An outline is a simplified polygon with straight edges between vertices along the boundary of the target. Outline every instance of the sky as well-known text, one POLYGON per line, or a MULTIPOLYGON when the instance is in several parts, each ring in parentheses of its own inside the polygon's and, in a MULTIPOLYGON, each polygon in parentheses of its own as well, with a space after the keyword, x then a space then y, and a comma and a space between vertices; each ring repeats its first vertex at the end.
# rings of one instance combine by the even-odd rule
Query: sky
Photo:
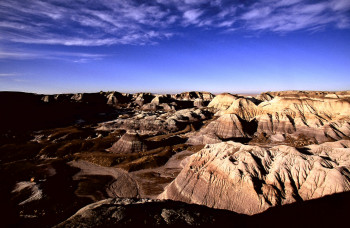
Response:
POLYGON ((210 0, 35 0, 0 0, 0 91, 20 91, 51 94, 56 93, 96 92, 101 91, 172 93, 197 90, 218 93, 224 92, 239 93, 257 93, 265 91, 300 90, 350 90, 350 0, 210 0))

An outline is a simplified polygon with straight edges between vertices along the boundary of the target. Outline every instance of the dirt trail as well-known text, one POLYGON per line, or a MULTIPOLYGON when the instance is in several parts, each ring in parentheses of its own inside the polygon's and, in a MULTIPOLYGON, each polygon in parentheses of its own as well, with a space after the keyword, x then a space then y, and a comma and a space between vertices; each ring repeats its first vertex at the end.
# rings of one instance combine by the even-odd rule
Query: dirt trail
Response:
POLYGON ((160 167, 135 171, 129 173, 132 177, 138 184, 141 197, 144 198, 152 198, 152 199, 156 198, 159 194, 163 192, 165 187, 173 180, 174 180, 183 168, 182 161, 195 152, 184 150, 186 151, 179 152, 172 156, 165 165, 160 167))
POLYGON ((106 187, 106 191, 109 197, 140 197, 138 184, 135 181, 127 172, 123 170, 118 168, 106 167, 96 165, 89 162, 80 160, 81 161, 72 161, 67 164, 78 168, 82 170, 73 176, 73 180, 82 180, 86 179, 90 177, 103 176, 109 176, 113 178, 106 187))
MULTIPOLYGON (((183 167, 181 162, 195 152, 189 151, 182 151, 172 156, 165 165, 160 167, 140 170, 128 173, 124 170, 117 168, 99 166, 89 162, 81 160, 77 161, 72 161, 68 163, 69 165, 80 169, 78 173, 73 176, 73 180, 84 181, 89 180, 90 188, 94 183, 94 179, 98 179, 101 183, 101 179, 107 179, 108 184, 101 187, 106 187, 97 191, 105 191, 108 197, 151 198, 156 198, 172 180, 174 180, 183 167)), ((94 199, 100 196, 94 191, 79 191, 79 188, 76 192, 77 195, 94 199)))

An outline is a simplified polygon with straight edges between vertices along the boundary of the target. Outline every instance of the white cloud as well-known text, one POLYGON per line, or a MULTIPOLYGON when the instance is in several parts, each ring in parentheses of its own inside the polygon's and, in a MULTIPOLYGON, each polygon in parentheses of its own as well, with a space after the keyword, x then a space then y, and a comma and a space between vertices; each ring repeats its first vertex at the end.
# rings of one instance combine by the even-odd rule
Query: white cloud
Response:
POLYGON ((236 15, 237 7, 235 6, 230 6, 226 7, 220 10, 220 11, 217 15, 218 18, 222 19, 228 16, 234 16, 236 15))
POLYGON ((326 10, 328 8, 328 4, 326 3, 316 3, 318 4, 314 4, 306 5, 302 7, 294 7, 295 9, 292 8, 292 10, 294 10, 298 11, 299 14, 305 14, 312 15, 319 14, 326 10))
POLYGON ((260 8, 254 8, 251 10, 242 15, 241 19, 242 18, 244 20, 249 20, 263 18, 267 17, 272 11, 270 7, 264 7, 260 8))
POLYGON ((224 21, 218 24, 217 26, 220 27, 231 27, 234 23, 236 20, 226 20, 228 21, 224 21))
POLYGON ((331 8, 336 11, 348 11, 350 8, 350 1, 348 0, 334 0, 329 3, 331 8))
MULTIPOLYGON (((89 53, 73 52, 64 52, 42 51, 33 51, 29 50, 17 49, 14 48, 13 50, 0 50, 0 60, 3 59, 25 60, 32 59, 44 59, 51 60, 49 59, 75 62, 84 63, 92 61, 100 60, 109 56, 102 54, 89 53)), ((0 74, 0 76, 5 77, 14 76, 18 76, 18 74, 16 73, 2 73, 4 74, 0 74)))
POLYGON ((0 73, 0 77, 13 77, 19 75, 16 73, 0 73))
POLYGON ((42 44, 86 46, 97 46, 119 44, 140 44, 153 43, 158 39, 164 39, 169 37, 170 32, 166 30, 168 23, 173 23, 175 17, 169 21, 165 20, 169 13, 168 9, 160 9, 157 5, 137 4, 132 1, 104 1, 94 2, 72 1, 64 0, 60 1, 50 0, 45 1, 35 0, 2 0, 0 3, 0 40, 24 43, 42 44), (153 27, 156 31, 159 27, 165 28, 157 32, 157 36, 149 35, 149 27, 153 27))
POLYGON ((10 51, 0 51, 0 59, 30 59, 37 58, 38 56, 38 55, 31 53, 18 52, 10 51))
POLYGON ((8 81, 19 82, 23 82, 26 81, 19 76, 23 76, 22 74, 16 73, 0 73, 0 81, 8 81))
MULTIPOLYGON (((282 8, 281 6, 281 2, 272 1, 268 6, 270 10, 263 11, 260 4, 256 4, 253 9, 242 16, 242 18, 245 23, 247 28, 251 30, 261 30, 284 33, 299 30, 305 30, 316 31, 328 25, 334 25, 338 28, 349 28, 349 17, 344 13, 339 13, 339 9, 335 10, 334 5, 337 0, 319 2, 314 4, 306 4, 302 1, 292 0, 285 0, 282 8)), ((345 12, 346 10, 347 4, 341 3, 345 12)))
MULTIPOLYGON (((126 0, 73 1, 69 0, 0 0, 0 43, 15 42, 19 43, 76 46, 105 46, 119 44, 128 44, 137 45, 154 44, 163 39, 168 39, 176 34, 178 28, 187 26, 202 27, 206 29, 221 28, 223 32, 228 31, 247 30, 253 33, 257 31, 268 31, 282 33, 298 30, 307 30, 314 31, 321 27, 332 26, 336 28, 346 29, 350 27, 350 0, 325 0, 315 1, 289 0, 260 0, 253 3, 241 1, 217 0, 152 0, 148 1, 126 0)), ((31 58, 32 53, 8 53, 1 56, 24 58, 31 58)))
POLYGON ((198 23, 198 19, 204 12, 204 11, 197 9, 193 9, 189 10, 185 12, 184 12, 183 16, 185 20, 185 22, 191 23, 193 24, 198 23))

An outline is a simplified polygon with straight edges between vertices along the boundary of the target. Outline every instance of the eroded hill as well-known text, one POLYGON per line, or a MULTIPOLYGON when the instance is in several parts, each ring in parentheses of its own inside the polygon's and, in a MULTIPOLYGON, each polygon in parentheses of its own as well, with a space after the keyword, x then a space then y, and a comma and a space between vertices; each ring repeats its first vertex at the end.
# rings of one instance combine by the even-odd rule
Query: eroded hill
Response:
MULTIPOLYGON (((338 193, 349 191, 349 175, 350 92, 285 91, 263 93, 255 97, 230 94, 213 95, 207 92, 187 92, 179 94, 157 94, 145 93, 129 94, 114 92, 48 95, 8 92, 0 92, 1 115, 0 146, 1 185, 0 190, 3 211, 8 225, 31 226, 38 224, 43 227, 50 227, 65 220, 83 206, 113 197, 121 198, 156 198, 178 200, 246 214, 255 214, 277 206, 302 202, 338 193)), ((206 222, 206 217, 197 217, 179 209, 187 204, 173 204, 177 209, 168 215, 179 218, 173 223, 165 220, 161 209, 149 213, 160 214, 159 224, 198 224, 206 222), (192 222, 186 221, 187 215, 192 222)), ((148 201, 163 209, 170 201, 148 201)), ((129 214, 135 209, 125 209, 124 218, 133 219, 129 214)), ((114 219, 111 214, 103 212, 104 217, 114 219)), ((146 220, 152 223, 152 218, 145 216, 146 220)), ((130 224, 123 220, 122 224, 130 224)))

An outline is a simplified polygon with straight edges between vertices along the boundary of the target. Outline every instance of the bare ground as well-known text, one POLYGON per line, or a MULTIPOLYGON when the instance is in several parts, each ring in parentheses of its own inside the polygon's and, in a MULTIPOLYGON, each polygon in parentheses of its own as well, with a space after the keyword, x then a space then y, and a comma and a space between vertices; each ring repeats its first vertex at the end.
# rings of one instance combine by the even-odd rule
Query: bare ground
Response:
POLYGON ((89 162, 81 160, 77 161, 72 161, 68 163, 70 166, 81 169, 78 173, 73 176, 73 180, 79 181, 80 183, 78 188, 75 192, 77 196, 90 198, 95 201, 103 196, 99 197, 99 196, 104 194, 91 190, 91 182, 90 185, 90 191, 87 191, 83 180, 88 180, 90 181, 96 179, 103 179, 110 178, 105 186, 99 186, 105 189, 108 197, 126 197, 133 198, 131 197, 144 198, 156 198, 172 180, 174 180, 181 170, 182 168, 181 162, 186 158, 195 152, 186 150, 177 153, 172 156, 164 166, 140 170, 128 173, 124 170, 119 168, 99 166, 89 162))
POLYGON ((182 168, 181 162, 186 158, 194 153, 193 151, 189 151, 185 150, 186 151, 179 152, 175 154, 170 158, 166 164, 160 167, 135 171, 130 173, 133 179, 137 182, 140 189, 140 194, 142 198, 151 198, 153 199, 157 197, 171 181, 173 181, 179 173, 183 167, 182 168))

